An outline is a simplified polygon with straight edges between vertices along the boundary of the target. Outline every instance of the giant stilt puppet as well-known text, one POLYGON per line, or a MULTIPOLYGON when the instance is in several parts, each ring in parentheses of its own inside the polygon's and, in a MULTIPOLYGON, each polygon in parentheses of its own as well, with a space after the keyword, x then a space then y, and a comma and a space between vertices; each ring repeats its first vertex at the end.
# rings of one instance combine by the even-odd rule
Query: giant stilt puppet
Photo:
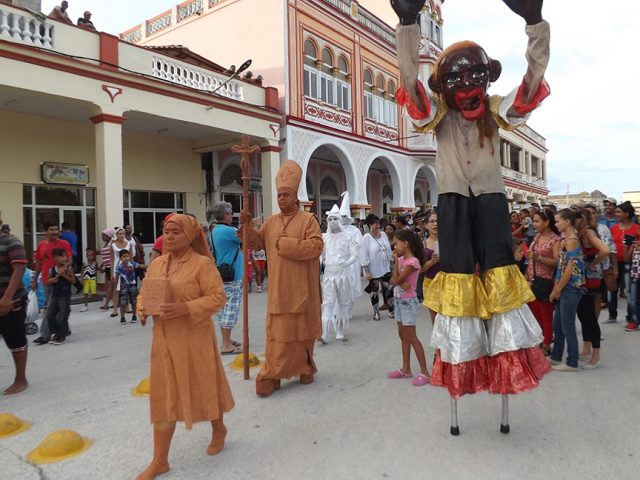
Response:
POLYGON ((508 211, 501 171, 499 128, 510 130, 524 124, 529 115, 550 92, 543 77, 549 58, 549 24, 541 18, 542 0, 502 0, 517 14, 525 19, 529 41, 526 54, 528 68, 521 85, 505 97, 486 95, 489 83, 498 79, 501 71, 501 63, 490 58, 480 46, 470 41, 459 42, 448 47, 440 55, 428 80, 429 93, 418 79, 420 30, 416 20, 425 0, 390 0, 401 22, 397 29, 397 46, 402 84, 396 96, 420 132, 434 131, 438 144, 436 168, 440 193, 438 200, 438 217, 441 271, 426 291, 425 304, 437 313, 431 339, 436 354, 431 381, 433 385, 446 387, 451 397, 452 417, 451 434, 459 434, 457 419, 457 399, 465 394, 483 391, 502 395, 503 413, 501 432, 508 433, 508 395, 535 388, 549 366, 538 346, 542 340, 540 328, 526 304, 535 297, 514 262, 508 211))
POLYGON ((323 234, 324 249, 320 259, 324 266, 324 272, 322 280, 322 318, 323 330, 321 341, 327 344, 331 327, 335 330, 337 340, 344 340, 344 330, 348 326, 353 300, 354 285, 353 264, 359 268, 357 242, 351 235, 344 230, 341 217, 340 210, 335 204, 331 211, 327 212, 327 232, 323 234))

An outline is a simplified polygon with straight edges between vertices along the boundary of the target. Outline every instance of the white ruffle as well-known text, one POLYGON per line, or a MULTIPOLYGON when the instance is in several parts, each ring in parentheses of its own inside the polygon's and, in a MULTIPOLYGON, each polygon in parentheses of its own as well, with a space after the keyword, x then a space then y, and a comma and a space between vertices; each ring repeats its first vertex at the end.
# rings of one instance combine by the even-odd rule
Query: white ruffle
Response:
POLYGON ((487 325, 490 355, 494 356, 500 353, 538 346, 544 340, 540 326, 527 305, 499 314, 493 314, 492 318, 487 321, 487 325))
POLYGON ((488 346, 488 338, 486 329, 483 320, 476 317, 454 317, 438 314, 435 320, 432 331, 431 340, 431 346, 440 350, 441 361, 456 365, 457 364, 477 359, 487 355, 489 351, 488 346))

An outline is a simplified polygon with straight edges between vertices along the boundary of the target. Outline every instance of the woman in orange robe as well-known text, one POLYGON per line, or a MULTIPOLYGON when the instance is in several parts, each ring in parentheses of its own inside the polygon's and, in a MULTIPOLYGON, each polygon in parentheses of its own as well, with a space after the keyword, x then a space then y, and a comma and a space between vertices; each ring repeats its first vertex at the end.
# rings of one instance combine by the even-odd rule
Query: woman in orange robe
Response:
MULTIPOLYGON (((163 255, 154 260, 149 267, 146 279, 169 279, 170 302, 159 305, 159 315, 153 315, 153 333, 150 376, 151 383, 150 408, 154 434, 154 454, 152 462, 144 472, 138 476, 138 480, 150 480, 169 470, 168 455, 176 421, 183 421, 187 429, 191 429, 193 422, 210 421, 213 429, 211 442, 207 450, 208 455, 215 455, 223 449, 227 431, 223 421, 223 413, 233 409, 234 402, 220 358, 211 316, 222 308, 226 300, 222 281, 215 266, 202 230, 195 218, 177 213, 165 222, 163 230, 163 255)), ((149 288, 144 283, 137 303, 138 315, 143 326, 151 309, 149 288)))

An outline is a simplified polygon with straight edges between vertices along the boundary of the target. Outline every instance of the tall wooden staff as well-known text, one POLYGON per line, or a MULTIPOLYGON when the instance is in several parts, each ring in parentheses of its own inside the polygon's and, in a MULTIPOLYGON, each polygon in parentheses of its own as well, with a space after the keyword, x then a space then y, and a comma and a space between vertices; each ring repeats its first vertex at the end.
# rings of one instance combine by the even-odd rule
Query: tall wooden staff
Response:
MULTIPOLYGON (((249 380, 249 339, 248 316, 248 258, 246 254, 246 250, 248 245, 248 230, 244 227, 242 240, 243 258, 243 343, 242 341, 244 380, 249 380)), ((232 146, 231 149, 233 152, 241 155, 241 164, 243 191, 242 200, 243 198, 242 212, 246 217, 249 213, 249 196, 250 172, 250 155, 260 150, 260 147, 256 145, 249 145, 249 136, 245 134, 241 138, 241 144, 232 146)))

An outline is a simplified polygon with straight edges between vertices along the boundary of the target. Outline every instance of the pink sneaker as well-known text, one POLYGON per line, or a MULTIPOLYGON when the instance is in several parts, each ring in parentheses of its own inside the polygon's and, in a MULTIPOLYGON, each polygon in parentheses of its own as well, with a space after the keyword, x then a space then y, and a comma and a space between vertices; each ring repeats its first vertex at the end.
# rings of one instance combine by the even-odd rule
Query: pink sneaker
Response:
POLYGON ((412 382, 413 387, 414 386, 424 386, 429 384, 431 380, 427 376, 422 374, 418 374, 412 382))
POLYGON ((403 372, 400 370, 394 370, 396 371, 389 372, 386 376, 390 379, 398 379, 411 378, 413 374, 403 372))

